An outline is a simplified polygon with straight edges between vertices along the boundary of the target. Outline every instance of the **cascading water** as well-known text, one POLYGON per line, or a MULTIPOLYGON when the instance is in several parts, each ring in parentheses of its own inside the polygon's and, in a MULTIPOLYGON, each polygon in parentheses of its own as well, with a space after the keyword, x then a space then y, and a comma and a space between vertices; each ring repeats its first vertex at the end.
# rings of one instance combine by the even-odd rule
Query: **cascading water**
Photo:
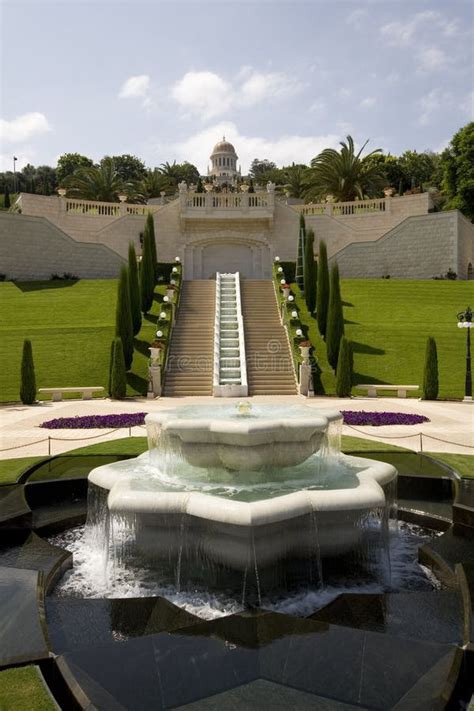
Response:
POLYGON ((388 520, 395 507, 396 472, 391 465, 342 455, 340 449, 342 419, 340 413, 322 413, 312 407, 251 405, 246 402, 233 406, 191 407, 164 411, 147 416, 149 451, 133 460, 106 465, 93 470, 89 477, 89 511, 86 534, 102 551, 105 585, 114 586, 127 568, 138 569, 162 585, 173 585, 177 592, 188 590, 224 591, 248 604, 261 604, 262 598, 305 588, 320 589, 326 569, 343 562, 371 577, 382 570, 385 581, 389 579, 388 520))

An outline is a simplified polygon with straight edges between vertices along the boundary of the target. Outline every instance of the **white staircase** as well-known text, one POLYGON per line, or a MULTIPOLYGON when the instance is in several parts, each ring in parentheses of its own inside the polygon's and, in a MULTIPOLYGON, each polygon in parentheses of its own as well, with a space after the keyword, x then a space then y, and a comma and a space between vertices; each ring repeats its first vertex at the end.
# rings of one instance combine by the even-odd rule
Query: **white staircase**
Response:
POLYGON ((214 343, 213 396, 232 397, 247 396, 248 390, 244 334, 240 293, 240 277, 238 273, 216 273, 216 295, 214 343))

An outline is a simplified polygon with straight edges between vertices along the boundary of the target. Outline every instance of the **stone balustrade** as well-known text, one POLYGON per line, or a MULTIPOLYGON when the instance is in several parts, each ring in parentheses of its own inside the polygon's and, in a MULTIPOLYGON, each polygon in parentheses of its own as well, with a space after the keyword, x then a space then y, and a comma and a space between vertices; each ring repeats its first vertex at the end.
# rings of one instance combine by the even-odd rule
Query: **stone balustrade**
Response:
POLYGON ((376 215, 399 215, 404 217, 416 214, 427 214, 432 206, 432 199, 430 194, 428 192, 408 196, 398 197, 389 197, 341 202, 309 203, 310 204, 290 205, 294 210, 306 216, 328 215, 334 217, 352 217, 376 215))
POLYGON ((150 212, 154 213, 162 207, 159 205, 143 205, 123 203, 115 203, 65 198, 59 198, 60 202, 60 211, 70 215, 75 215, 99 217, 101 216, 110 217, 119 217, 127 215, 132 215, 145 216, 150 212))

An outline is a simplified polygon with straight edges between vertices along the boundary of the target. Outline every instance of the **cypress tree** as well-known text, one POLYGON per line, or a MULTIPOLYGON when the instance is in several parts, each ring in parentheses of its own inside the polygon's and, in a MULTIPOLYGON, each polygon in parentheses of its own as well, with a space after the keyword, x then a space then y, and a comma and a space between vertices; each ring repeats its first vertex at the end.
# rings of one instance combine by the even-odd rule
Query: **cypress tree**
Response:
POLYGON ((326 336, 328 312, 329 294, 329 277, 326 242, 321 241, 319 245, 318 275, 317 286, 317 304, 316 308, 317 314, 318 328, 320 333, 323 338, 326 336))
POLYGON ((130 241, 128 255, 128 270, 129 278, 130 300, 132 318, 133 334, 136 335, 140 331, 142 319, 141 317, 139 284, 138 275, 138 268, 134 243, 130 241))
POLYGON ((133 326, 130 301, 129 276, 127 267, 123 265, 120 272, 118 286, 116 310, 116 330, 115 335, 121 339, 123 349, 123 353, 126 369, 129 370, 131 366, 133 358, 133 326))
POLYGON ((327 325, 326 340, 327 354, 328 360, 333 369, 336 370, 338 359, 341 339, 344 334, 344 326, 342 302, 340 293, 339 272, 337 262, 332 266, 331 273, 330 294, 329 303, 327 325))
POLYGON ((251 178, 249 182, 249 188, 248 193, 255 193, 254 183, 253 182, 253 178, 251 178))
POLYGON ((109 364, 108 385, 108 393, 111 398, 112 396, 112 370, 114 359, 115 338, 111 343, 111 347, 109 364))
POLYGON ((36 382, 33 355, 31 339, 24 339, 21 366, 21 377, 20 398, 23 404, 30 405, 34 403, 36 399, 36 382))
POLYGON ((4 198, 4 207, 5 209, 9 209, 11 206, 10 195, 9 190, 7 185, 5 185, 4 198))
POLYGON ((314 258, 314 233, 311 229, 307 231, 305 239, 305 245, 304 260, 303 264, 304 268, 303 272, 304 276, 304 293, 306 305, 309 313, 311 314, 314 312, 316 304, 317 272, 316 264, 314 258))
POLYGON ((151 249, 151 253, 153 269, 153 288, 156 283, 156 275, 157 253, 155 235, 154 224, 154 220, 153 216, 150 211, 147 216, 145 228, 145 232, 148 231, 149 235, 151 249))
POLYGON ((117 337, 113 343, 110 385, 110 394, 113 399, 123 399, 126 395, 126 370, 123 347, 121 338, 117 337))
POLYGON ((140 302, 142 313, 147 313, 150 309, 153 303, 154 285, 155 284, 154 275, 153 257, 152 250, 150 231, 146 228, 144 232, 142 255, 139 278, 140 294, 140 302))
POLYGON ((436 400, 438 395, 439 386, 438 371, 438 362, 436 341, 433 337, 429 337, 427 340, 425 355, 425 359, 423 385, 423 399, 428 400, 436 400))
POLYGON ((201 177, 199 177, 196 187, 196 193, 203 193, 204 191, 204 190, 201 177))
POLYGON ((353 362, 352 343, 342 336, 340 343, 339 354, 336 373, 336 393, 338 397, 349 397, 351 393, 353 373, 353 362))
MULTIPOLYGON (((305 282, 304 267, 305 241, 306 231, 304 214, 300 213, 299 229, 298 236, 298 241, 295 282, 303 294, 306 286, 305 282)), ((314 241, 314 234, 313 239, 314 241)))

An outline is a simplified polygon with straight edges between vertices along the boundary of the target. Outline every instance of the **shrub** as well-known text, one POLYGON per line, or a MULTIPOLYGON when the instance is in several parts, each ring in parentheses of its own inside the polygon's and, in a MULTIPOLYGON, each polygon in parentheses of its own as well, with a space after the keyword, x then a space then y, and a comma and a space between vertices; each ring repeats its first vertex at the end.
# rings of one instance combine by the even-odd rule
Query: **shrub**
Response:
POLYGON ((304 282, 304 293, 306 305, 309 313, 311 314, 315 311, 316 303, 317 275, 317 265, 314 259, 314 233, 311 229, 307 231, 305 239, 305 246, 303 266, 304 282))
POLYGON ((335 263, 331 270, 331 279, 326 338, 326 342, 328 361, 335 371, 337 367, 341 339, 344 334, 344 326, 342 302, 340 293, 339 272, 337 263, 335 263))
POLYGON ((140 298, 138 274, 138 268, 134 243, 130 241, 128 253, 128 268, 129 280, 130 302, 132 319, 133 333, 135 336, 140 330, 142 321, 140 305, 140 298))
POLYGON ((329 276, 327 256, 327 249, 325 241, 321 241, 319 245, 318 275, 317 288, 317 302, 316 306, 318 327, 320 334, 324 339, 326 335, 328 313, 329 293, 329 276))
POLYGON ((126 369, 129 370, 131 366, 133 358, 133 327, 130 300, 129 278, 127 266, 123 265, 120 272, 118 287, 116 310, 116 331, 115 335, 121 339, 123 349, 123 353, 126 369))
POLYGON ((427 340, 425 355, 425 359, 423 385, 423 399, 428 400, 436 400, 438 395, 439 386, 438 373, 438 367, 437 348, 435 339, 430 336, 427 340))
POLYGON ((25 339, 23 345, 23 349, 21 365, 21 377, 20 398, 23 404, 30 405, 34 403, 36 399, 36 382, 33 355, 31 339, 25 339))
POLYGON ((145 233, 148 232, 150 241, 151 252, 153 268, 153 287, 156 282, 156 274, 157 254, 155 234, 154 225, 154 219, 152 213, 148 211, 145 227, 145 233))
POLYGON ((4 199, 3 203, 4 209, 9 209, 11 206, 10 196, 8 186, 5 186, 4 199))
POLYGON ((139 280, 140 292, 140 301, 141 309, 144 313, 148 313, 153 303, 153 298, 155 282, 155 266, 153 254, 152 236, 148 227, 148 219, 144 234, 142 257, 140 268, 140 276, 139 280))
MULTIPOLYGON (((306 286, 305 281, 304 273, 305 245, 306 232, 304 215, 300 213, 299 229, 298 236, 297 263, 296 261, 296 284, 303 293, 306 286)), ((314 235, 313 237, 313 243, 314 241, 314 235)))
POLYGON ((126 395, 126 369, 122 341, 118 336, 114 342, 112 353, 111 378, 111 397, 114 399, 123 399, 126 395))
POLYGON ((352 343, 342 336, 340 343, 339 354, 336 375, 336 393, 338 397, 348 397, 351 395, 353 371, 352 343))

